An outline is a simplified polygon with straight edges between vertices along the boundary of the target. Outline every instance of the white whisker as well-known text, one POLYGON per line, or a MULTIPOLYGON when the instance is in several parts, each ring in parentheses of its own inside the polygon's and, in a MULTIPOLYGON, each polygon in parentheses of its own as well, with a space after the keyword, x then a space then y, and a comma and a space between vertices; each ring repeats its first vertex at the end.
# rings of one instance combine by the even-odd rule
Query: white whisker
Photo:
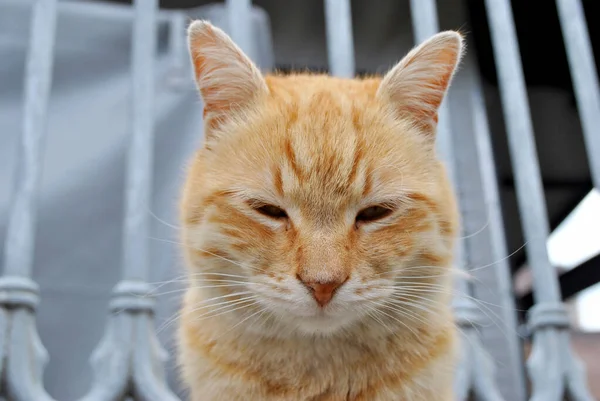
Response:
MULTIPOLYGON (((419 337, 418 333, 412 328, 404 322, 392 315, 387 313, 380 309, 377 309, 377 312, 383 314, 389 318, 394 320, 399 323, 405 327, 410 331, 417 337, 419 337)), ((370 301, 370 302, 383 308, 387 307, 385 304, 374 301, 370 301)))

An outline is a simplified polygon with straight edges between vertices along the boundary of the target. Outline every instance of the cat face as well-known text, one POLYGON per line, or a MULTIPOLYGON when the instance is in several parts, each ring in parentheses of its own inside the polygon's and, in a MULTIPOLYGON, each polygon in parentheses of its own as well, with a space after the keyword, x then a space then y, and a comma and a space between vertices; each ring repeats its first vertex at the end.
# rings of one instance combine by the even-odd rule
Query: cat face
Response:
POLYGON ((443 168, 435 156, 434 141, 437 111, 461 54, 461 37, 456 33, 442 33, 415 49, 382 79, 347 80, 307 75, 264 77, 222 31, 202 21, 190 26, 190 46, 197 82, 204 102, 205 140, 193 161, 185 185, 182 206, 183 239, 191 271, 190 291, 202 291, 205 302, 215 304, 238 321, 270 320, 305 334, 333 334, 360 324, 381 325, 392 318, 412 327, 447 296, 447 268, 451 262, 457 222, 456 206, 443 168))

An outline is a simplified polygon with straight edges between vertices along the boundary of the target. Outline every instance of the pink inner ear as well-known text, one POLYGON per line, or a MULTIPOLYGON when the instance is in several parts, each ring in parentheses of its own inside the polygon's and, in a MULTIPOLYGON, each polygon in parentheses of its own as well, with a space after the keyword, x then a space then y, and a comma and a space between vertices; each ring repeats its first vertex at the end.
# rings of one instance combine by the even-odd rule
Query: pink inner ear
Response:
POLYGON ((442 51, 435 59, 429 60, 429 62, 434 63, 438 66, 444 66, 437 71, 439 75, 433 75, 421 84, 421 89, 417 88, 413 89, 417 94, 416 98, 430 107, 421 107, 424 105, 414 105, 417 110, 412 110, 432 119, 434 123, 438 123, 438 116, 437 111, 440 106, 450 82, 456 61, 457 56, 456 51, 442 51))
MULTIPOLYGON (((219 79, 216 77, 218 69, 226 68, 227 64, 223 63, 222 61, 211 58, 207 58, 202 52, 198 52, 194 58, 194 63, 197 81, 199 82, 199 87, 204 103, 204 118, 210 113, 220 113, 229 109, 231 102, 227 97, 219 96, 219 92, 223 89, 219 79), (210 75, 215 76, 215 79, 208 79, 210 75)), ((214 46, 214 40, 212 44, 207 43, 197 44, 193 46, 214 46)))

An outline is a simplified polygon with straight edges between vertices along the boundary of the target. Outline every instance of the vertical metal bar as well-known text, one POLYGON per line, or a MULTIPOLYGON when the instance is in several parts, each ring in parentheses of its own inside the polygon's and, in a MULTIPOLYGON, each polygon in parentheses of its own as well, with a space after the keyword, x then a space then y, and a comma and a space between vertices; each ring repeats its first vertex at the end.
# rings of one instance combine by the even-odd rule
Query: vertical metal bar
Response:
POLYGON ((124 220, 123 269, 122 279, 114 289, 110 308, 112 312, 103 339, 92 356, 92 363, 95 373, 94 385, 82 401, 114 401, 129 397, 141 401, 177 401, 176 396, 166 387, 163 365, 165 355, 158 343, 152 325, 154 310, 154 299, 150 296, 151 288, 147 282, 150 266, 148 252, 149 217, 152 189, 154 102, 155 75, 154 70, 157 42, 157 20, 158 0, 135 0, 135 18, 133 26, 131 68, 132 82, 132 133, 128 156, 126 192, 126 212, 124 220))
MULTIPOLYGON (((573 83, 585 141, 592 179, 596 189, 600 190, 600 88, 596 72, 594 58, 581 1, 577 0, 557 0, 557 6, 573 83)), ((566 373, 567 377, 566 382, 567 392, 572 400, 582 400, 591 399, 591 395, 585 381, 586 376, 583 364, 575 358, 571 358, 570 368, 566 373)))
MULTIPOLYGON (((546 246, 549 230, 546 214, 546 208, 525 85, 511 7, 508 0, 486 0, 486 5, 496 65, 500 83, 500 90, 517 188, 517 198, 521 214, 529 262, 533 272, 535 305, 531 312, 530 321, 534 335, 534 345, 528 364, 533 390, 532 401, 561 401, 565 393, 565 388, 572 379, 581 379, 571 367, 578 363, 571 351, 567 328, 569 324, 566 312, 561 300, 556 273, 549 261, 546 246)), ((592 400, 588 392, 584 391, 578 400, 592 400)))
POLYGON ((495 185, 497 180, 494 174, 490 176, 483 173, 484 165, 489 164, 494 168, 493 159, 489 154, 478 151, 478 137, 488 134, 487 118, 474 63, 476 57, 471 47, 461 65, 460 72, 454 79, 452 84, 455 89, 449 95, 448 104, 452 118, 452 130, 454 137, 455 160, 458 172, 459 182, 460 211, 463 219, 463 232, 466 252, 465 259, 470 275, 471 296, 475 297, 484 324, 478 326, 477 331, 488 360, 493 361, 493 371, 487 375, 494 380, 499 391, 506 400, 515 401, 525 401, 526 395, 524 362, 516 322, 516 309, 508 262, 505 254, 499 257, 492 244, 498 227, 502 238, 503 227, 495 226, 488 209, 499 206, 498 201, 489 203, 486 185, 495 185))
POLYGON ((154 103, 154 58, 157 43, 156 32, 156 18, 157 0, 138 0, 136 4, 136 17, 133 30, 132 63, 132 135, 129 149, 126 191, 126 203, 123 244, 124 258, 123 264, 125 280, 142 281, 148 278, 149 269, 148 250, 149 222, 148 211, 150 207, 152 185, 154 103))
POLYGON ((335 76, 346 78, 352 78, 355 74, 355 62, 351 7, 350 0, 325 0, 326 35, 327 39, 328 56, 331 74, 335 76))
POLYGON ((600 190, 600 88, 596 72, 593 53, 589 37, 583 8, 580 0, 557 0, 557 5, 573 82, 579 112, 594 186, 600 190))
POLYGON ((247 54, 249 58, 255 62, 257 61, 257 53, 255 47, 255 38, 252 19, 252 0, 226 0, 228 19, 228 26, 230 35, 233 41, 247 54))
MULTIPOLYGON (((455 381, 455 394, 458 400, 462 401, 467 399, 473 391, 479 400, 491 401, 501 401, 502 397, 495 384, 490 366, 490 360, 482 346, 475 327, 481 320, 479 310, 473 301, 466 295, 472 292, 464 278, 458 277, 455 282, 456 292, 454 302, 456 320, 461 329, 466 341, 462 341, 461 358, 455 381)), ((456 158, 446 100, 439 109, 439 118, 436 141, 437 150, 447 169, 449 177, 455 188, 458 188, 456 158)), ((416 42, 422 42, 439 32, 438 14, 435 0, 411 0, 410 5, 414 34, 416 42)), ((454 263, 462 270, 466 270, 466 251, 464 239, 460 239, 457 244, 454 263)))
POLYGON ((34 5, 32 15, 30 41, 26 65, 23 124, 12 204, 7 230, 4 261, 4 274, 0 281, 0 303, 3 309, 2 316, 1 337, 6 344, 0 351, 4 364, 2 374, 4 388, 0 389, 0 396, 17 401, 53 401, 43 388, 43 370, 48 358, 47 354, 38 336, 35 324, 35 309, 39 301, 39 291, 37 285, 31 278, 33 262, 36 213, 36 200, 41 169, 42 151, 45 141, 48 107, 52 78, 53 60, 56 26, 56 0, 37 0, 34 5))
POLYGON ((4 273, 13 276, 30 277, 33 263, 36 210, 36 199, 41 168, 42 156, 41 152, 45 141, 48 104, 52 77, 54 44, 56 17, 56 0, 37 0, 34 6, 31 35, 26 68, 25 96, 22 139, 20 143, 19 155, 12 199, 12 206, 8 221, 5 246, 4 273))
POLYGON ((191 74, 187 74, 188 60, 186 50, 186 31, 185 20, 186 16, 184 12, 180 11, 175 11, 170 13, 169 24, 169 51, 172 62, 171 69, 169 76, 169 83, 175 88, 183 88, 187 86, 191 74))
POLYGON ((505 239, 502 210, 497 182, 497 177, 485 103, 481 83, 476 71, 470 71, 473 79, 472 105, 475 145, 477 149, 485 209, 489 223, 488 227, 491 249, 491 258, 494 263, 494 280, 497 298, 495 301, 501 309, 499 313, 506 328, 505 334, 511 338, 506 338, 500 353, 505 354, 507 363, 504 369, 508 371, 511 388, 505 390, 510 392, 511 397, 505 396, 514 401, 525 400, 526 390, 520 342, 517 336, 517 319, 510 265, 507 258, 508 254, 505 239))
POLYGON ((185 36, 186 32, 185 21, 185 13, 181 11, 175 11, 170 14, 169 23, 170 21, 169 32, 169 43, 170 53, 173 59, 173 64, 179 66, 187 61, 186 57, 186 51, 185 36))
POLYGON ((533 273, 534 280, 537 285, 536 298, 537 302, 556 302, 561 299, 555 272, 550 264, 546 247, 546 240, 549 234, 544 194, 541 182, 538 160, 529 108, 516 35, 509 3, 505 0, 486 0, 488 16, 492 35, 493 46, 500 83, 500 91, 504 107, 505 122, 507 127, 509 143, 514 167, 517 193, 526 241, 526 247, 533 273))

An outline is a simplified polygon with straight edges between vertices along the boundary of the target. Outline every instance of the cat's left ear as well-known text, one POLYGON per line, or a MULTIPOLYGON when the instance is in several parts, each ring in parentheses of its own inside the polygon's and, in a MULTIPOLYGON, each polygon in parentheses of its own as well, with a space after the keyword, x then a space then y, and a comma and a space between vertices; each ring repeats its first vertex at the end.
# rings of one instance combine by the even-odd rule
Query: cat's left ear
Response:
POLYGON ((188 29, 188 41, 196 82, 204 103, 205 134, 209 139, 217 129, 237 112, 251 106, 260 96, 268 93, 268 87, 260 71, 235 43, 220 29, 205 21, 198 20, 193 22, 188 29))
POLYGON ((383 100, 391 103, 398 113, 411 119, 425 130, 434 133, 437 122, 438 110, 446 93, 456 69, 462 57, 464 48, 462 36, 453 30, 439 33, 412 50, 394 67, 384 76, 376 95, 383 100))

